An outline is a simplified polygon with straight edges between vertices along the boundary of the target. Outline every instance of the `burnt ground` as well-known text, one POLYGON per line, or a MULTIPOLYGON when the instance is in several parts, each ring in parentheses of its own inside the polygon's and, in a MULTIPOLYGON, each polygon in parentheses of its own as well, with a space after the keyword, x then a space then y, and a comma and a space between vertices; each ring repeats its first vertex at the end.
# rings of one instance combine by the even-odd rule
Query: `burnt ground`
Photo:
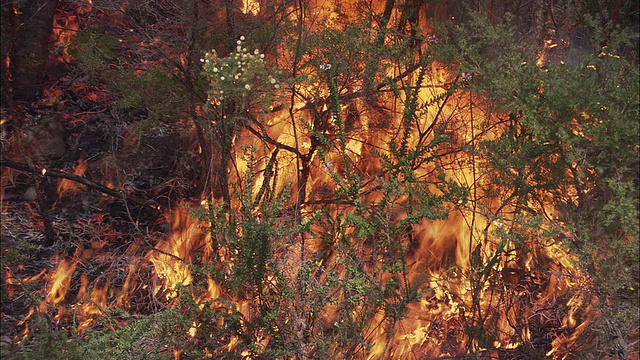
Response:
MULTIPOLYGON (((192 149, 188 126, 177 122, 171 125, 159 122, 138 132, 138 125, 147 120, 146 111, 135 109, 114 109, 108 96, 95 96, 103 90, 96 86, 72 84, 68 89, 59 91, 53 105, 18 110, 7 115, 7 126, 3 126, 2 159, 41 168, 78 175, 118 192, 123 198, 108 195, 92 187, 55 176, 45 176, 2 166, 2 255, 1 296, 2 312, 0 323, 2 351, 9 349, 26 327, 22 321, 44 295, 46 284, 44 272, 50 273, 62 259, 69 258, 82 249, 99 255, 85 261, 75 273, 66 300, 71 302, 77 294, 81 276, 86 276, 90 283, 100 283, 100 277, 108 270, 114 274, 108 281, 117 284, 124 281, 125 272, 112 271, 117 264, 129 261, 132 256, 143 256, 147 250, 144 246, 132 253, 131 245, 143 238, 146 245, 151 247, 170 230, 164 215, 181 200, 199 196, 197 154, 192 149), (31 137, 34 122, 50 119, 59 123, 31 137), (54 239, 53 244, 46 244, 45 216, 50 220, 54 239), (143 202, 126 201, 132 197, 143 202), (38 153, 34 154, 33 147, 39 147, 38 153), (85 170, 80 172, 79 167, 84 166, 85 170)), ((148 305, 129 304, 143 312, 152 312, 148 305)))

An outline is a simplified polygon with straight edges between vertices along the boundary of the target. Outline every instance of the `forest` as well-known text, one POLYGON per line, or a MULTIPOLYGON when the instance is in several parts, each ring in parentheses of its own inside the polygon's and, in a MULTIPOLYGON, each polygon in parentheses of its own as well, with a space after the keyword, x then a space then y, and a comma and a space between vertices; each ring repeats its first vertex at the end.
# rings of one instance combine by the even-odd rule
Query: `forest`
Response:
POLYGON ((0 306, 0 356, 11 359, 639 359, 640 218, 640 140, 639 2, 622 0, 143 0, 2 0, 1 9, 0 306))

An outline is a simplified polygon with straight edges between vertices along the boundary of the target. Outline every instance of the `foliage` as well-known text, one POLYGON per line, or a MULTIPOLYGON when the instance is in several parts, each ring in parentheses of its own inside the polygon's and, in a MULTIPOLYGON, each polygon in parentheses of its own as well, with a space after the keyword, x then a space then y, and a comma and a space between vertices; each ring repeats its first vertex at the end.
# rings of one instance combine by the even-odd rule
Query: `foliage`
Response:
MULTIPOLYGON (((582 259, 581 264, 592 273, 598 292, 616 299, 622 307, 629 307, 627 296, 614 295, 630 290, 637 294, 634 284, 638 283, 638 179, 639 93, 637 54, 628 45, 638 43, 638 32, 605 30, 587 16, 586 21, 591 27, 591 33, 606 35, 606 40, 597 36, 593 39, 594 51, 577 61, 562 58, 542 66, 534 63, 533 52, 523 44, 515 41, 517 34, 506 24, 491 25, 479 15, 466 26, 454 27, 451 38, 438 51, 441 56, 472 77, 468 90, 490 102, 491 106, 503 120, 504 136, 480 142, 476 150, 485 161, 483 169, 493 180, 482 189, 493 198, 500 196, 499 189, 511 189, 504 201, 514 204, 517 213, 547 211, 542 204, 552 203, 558 212, 546 214, 555 226, 569 234, 564 244, 582 259), (477 34, 470 38, 461 34, 477 34)), ((619 318, 618 324, 625 327, 626 320, 619 318)))
POLYGON ((171 357, 170 348, 178 338, 177 331, 183 328, 175 325, 182 323, 189 325, 189 319, 183 317, 177 310, 166 310, 133 322, 127 326, 120 326, 115 331, 105 328, 101 330, 95 329, 86 335, 79 337, 71 337, 66 329, 56 329, 49 321, 44 314, 38 314, 31 323, 34 327, 32 335, 22 340, 19 346, 24 350, 20 353, 5 353, 8 359, 36 359, 49 358, 82 359, 92 358, 109 359, 166 359, 171 357))
POLYGON ((106 35, 100 33, 100 29, 96 28, 87 28, 77 33, 70 47, 69 52, 74 58, 82 71, 87 74, 92 75, 99 71, 106 71, 109 67, 109 63, 115 60, 117 56, 117 50, 118 40, 113 36, 106 35))
POLYGON ((215 49, 205 54, 200 60, 203 64, 203 71, 206 77, 210 82, 209 104, 214 105, 219 104, 227 98, 239 100, 239 98, 246 97, 253 88, 255 92, 257 86, 271 86, 277 89, 280 87, 275 78, 266 73, 263 63, 265 55, 256 49, 252 52, 248 51, 246 47, 243 47, 244 36, 241 36, 234 51, 227 57, 223 58, 219 58, 215 49))

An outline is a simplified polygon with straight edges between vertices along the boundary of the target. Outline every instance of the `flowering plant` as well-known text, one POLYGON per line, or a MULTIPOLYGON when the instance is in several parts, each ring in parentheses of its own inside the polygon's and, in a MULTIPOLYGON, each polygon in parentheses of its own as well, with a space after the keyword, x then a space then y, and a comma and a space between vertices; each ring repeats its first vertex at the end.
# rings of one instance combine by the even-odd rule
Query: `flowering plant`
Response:
POLYGON ((208 105, 219 106, 225 99, 233 99, 237 101, 242 99, 246 101, 250 93, 257 90, 262 87, 278 89, 280 86, 272 75, 270 75, 264 65, 264 57, 266 56, 257 49, 252 52, 242 45, 246 37, 241 36, 234 50, 228 57, 220 58, 215 50, 205 53, 203 58, 199 60, 203 63, 203 73, 210 82, 210 87, 208 101, 208 105))

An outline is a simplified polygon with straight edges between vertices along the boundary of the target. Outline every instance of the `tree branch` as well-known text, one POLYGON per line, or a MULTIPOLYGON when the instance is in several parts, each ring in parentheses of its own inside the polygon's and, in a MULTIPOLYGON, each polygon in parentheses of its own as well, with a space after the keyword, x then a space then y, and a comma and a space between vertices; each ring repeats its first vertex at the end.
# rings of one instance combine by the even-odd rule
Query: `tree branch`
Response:
POLYGON ((5 159, 0 159, 0 166, 7 167, 31 173, 42 176, 46 176, 58 178, 63 178, 77 182, 111 196, 125 201, 129 201, 142 206, 152 207, 150 205, 158 205, 152 200, 146 200, 126 195, 121 192, 110 188, 81 176, 67 173, 56 170, 47 169, 46 167, 39 168, 30 166, 24 163, 20 163, 5 159))

